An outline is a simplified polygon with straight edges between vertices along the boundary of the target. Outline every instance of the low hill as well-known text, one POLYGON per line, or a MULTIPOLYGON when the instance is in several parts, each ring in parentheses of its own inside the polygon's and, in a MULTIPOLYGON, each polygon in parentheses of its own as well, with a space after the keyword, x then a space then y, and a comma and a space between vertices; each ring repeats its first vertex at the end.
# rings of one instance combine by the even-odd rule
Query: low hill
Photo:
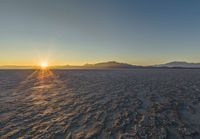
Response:
POLYGON ((171 62, 164 64, 154 66, 157 67, 163 67, 174 68, 178 67, 179 68, 200 68, 200 63, 190 63, 182 61, 173 61, 175 62, 171 62))
POLYGON ((125 63, 121 63, 114 61, 108 61, 110 62, 105 62, 93 64, 86 64, 82 66, 85 68, 106 68, 104 69, 108 68, 106 69, 112 68, 110 69, 114 68, 118 68, 120 69, 127 68, 137 68, 141 66, 137 66, 125 63))

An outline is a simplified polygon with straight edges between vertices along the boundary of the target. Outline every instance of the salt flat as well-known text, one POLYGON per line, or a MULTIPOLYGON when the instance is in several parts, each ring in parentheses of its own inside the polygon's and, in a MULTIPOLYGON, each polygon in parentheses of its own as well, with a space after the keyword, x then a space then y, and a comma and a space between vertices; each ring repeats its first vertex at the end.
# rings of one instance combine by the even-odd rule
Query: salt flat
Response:
POLYGON ((48 138, 63 139, 67 138, 78 139, 84 138, 99 139, 114 139, 118 138, 131 139, 143 138, 152 139, 162 139, 167 138, 174 139, 189 138, 200 139, 200 69, 138 69, 136 70, 55 70, 51 71, 17 70, 0 70, 0 138, 25 138, 44 139, 48 138))

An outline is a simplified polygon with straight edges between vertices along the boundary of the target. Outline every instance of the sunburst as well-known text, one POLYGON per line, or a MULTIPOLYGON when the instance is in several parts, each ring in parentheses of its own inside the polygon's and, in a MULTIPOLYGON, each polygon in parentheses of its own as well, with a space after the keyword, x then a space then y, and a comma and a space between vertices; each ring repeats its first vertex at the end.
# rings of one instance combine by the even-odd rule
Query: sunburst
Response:
POLYGON ((48 62, 42 62, 40 65, 41 69, 47 69, 48 67, 48 62))

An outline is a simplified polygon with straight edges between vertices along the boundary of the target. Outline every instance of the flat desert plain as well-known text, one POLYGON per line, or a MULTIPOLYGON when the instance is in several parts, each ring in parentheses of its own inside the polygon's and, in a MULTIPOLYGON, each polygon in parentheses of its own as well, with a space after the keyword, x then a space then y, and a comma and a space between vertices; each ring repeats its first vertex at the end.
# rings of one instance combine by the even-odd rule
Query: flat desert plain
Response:
POLYGON ((168 139, 200 139, 200 69, 135 69, 133 70, 35 70, 0 70, 0 138, 11 139, 19 138, 28 139, 47 139, 51 138, 60 139, 168 139))

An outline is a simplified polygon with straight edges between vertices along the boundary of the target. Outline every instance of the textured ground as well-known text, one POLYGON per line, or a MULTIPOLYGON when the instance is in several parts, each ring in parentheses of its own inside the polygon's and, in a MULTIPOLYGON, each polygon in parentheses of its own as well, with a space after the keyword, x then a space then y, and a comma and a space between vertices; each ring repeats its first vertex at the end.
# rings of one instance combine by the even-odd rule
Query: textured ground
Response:
POLYGON ((0 70, 0 138, 25 138, 44 139, 48 138, 73 139, 83 138, 112 139, 135 139, 139 138, 156 139, 162 139, 167 138, 174 139, 189 138, 200 139, 200 70, 190 69, 140 69, 136 70, 79 70, 43 71, 21 70, 0 70))

